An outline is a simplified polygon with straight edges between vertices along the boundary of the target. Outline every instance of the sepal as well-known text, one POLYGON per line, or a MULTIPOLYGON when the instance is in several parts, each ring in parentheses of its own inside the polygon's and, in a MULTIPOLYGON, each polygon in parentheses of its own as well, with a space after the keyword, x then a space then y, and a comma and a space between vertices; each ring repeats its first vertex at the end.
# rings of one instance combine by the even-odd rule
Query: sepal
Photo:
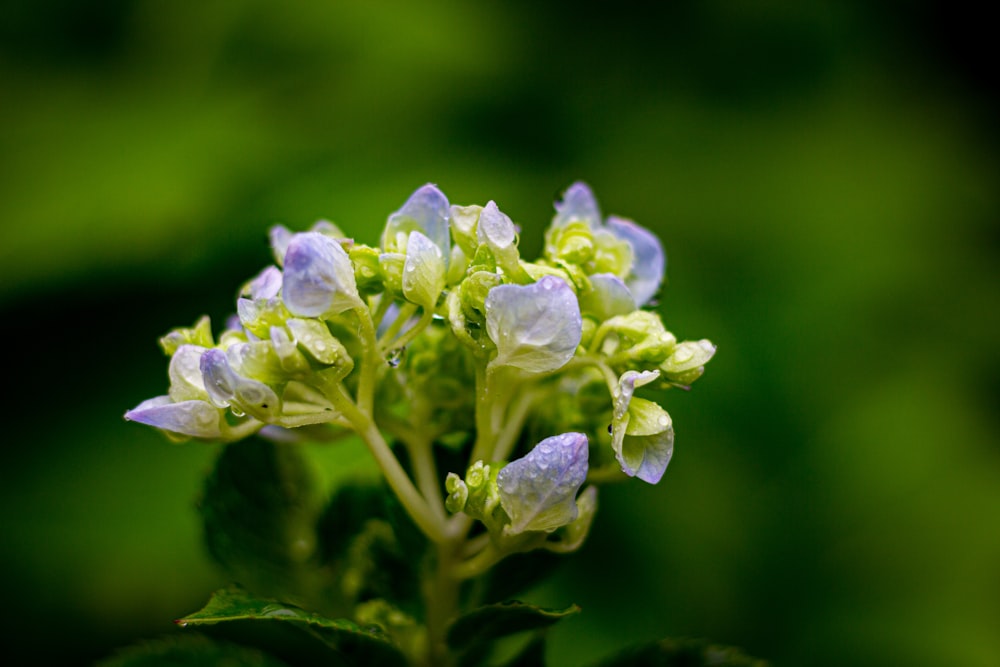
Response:
POLYGON ((497 347, 497 355, 492 363, 498 366, 508 365, 531 372, 551 372, 563 366, 573 357, 582 335, 582 319, 576 295, 566 282, 553 276, 547 276, 530 285, 500 285, 490 290, 485 301, 487 333, 497 347))
POLYGON ((504 466, 497 476, 497 485, 501 505, 510 519, 510 524, 504 528, 504 535, 515 535, 528 531, 550 532, 575 520, 578 515, 576 495, 586 478, 588 466, 588 441, 583 433, 566 433, 544 439, 527 455, 504 466))

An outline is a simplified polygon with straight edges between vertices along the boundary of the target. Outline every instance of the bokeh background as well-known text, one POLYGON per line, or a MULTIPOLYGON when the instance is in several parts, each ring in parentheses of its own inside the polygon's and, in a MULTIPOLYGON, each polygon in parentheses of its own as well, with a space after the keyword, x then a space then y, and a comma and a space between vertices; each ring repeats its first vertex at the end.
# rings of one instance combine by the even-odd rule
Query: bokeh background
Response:
POLYGON ((652 9, 640 3, 428 2, 171 2, 164 0, 6 0, 0 7, 0 318, 5 365, 3 462, 0 466, 0 582, 4 655, 31 655, 30 664, 86 664, 120 645, 174 631, 170 620, 194 610, 223 579, 203 550, 194 503, 214 448, 171 444, 150 430, 121 421, 123 411, 166 388, 166 367, 156 337, 207 312, 219 323, 230 311, 237 286, 270 261, 265 230, 276 221, 300 230, 323 216, 372 244, 385 218, 420 184, 435 181, 456 204, 496 202, 523 227, 522 247, 534 256, 557 194, 576 178, 590 182, 607 212, 629 216, 660 233, 669 254, 669 281, 658 306, 679 338, 712 338, 720 352, 692 392, 669 396, 678 436, 674 460, 659 487, 630 484, 608 489, 590 542, 535 599, 553 604, 580 603, 585 612, 552 632, 553 664, 574 666, 625 644, 665 636, 709 637, 785 665, 997 665, 1000 651, 1000 246, 996 75, 986 11, 966 2, 674 2, 652 9))

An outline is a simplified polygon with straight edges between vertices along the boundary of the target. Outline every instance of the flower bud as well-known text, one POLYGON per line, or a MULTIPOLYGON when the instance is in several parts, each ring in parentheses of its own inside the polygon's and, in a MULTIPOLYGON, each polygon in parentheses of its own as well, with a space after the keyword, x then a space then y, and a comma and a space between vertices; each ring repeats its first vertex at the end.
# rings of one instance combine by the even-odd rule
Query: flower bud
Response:
POLYGON ((218 407, 231 407, 237 416, 248 414, 264 422, 270 421, 280 410, 280 402, 274 391, 264 383, 241 376, 232 369, 225 352, 215 349, 205 351, 201 358, 200 366, 206 390, 211 401, 218 407))
POLYGON ((378 250, 369 246, 359 244, 354 246, 347 252, 355 270, 355 279, 357 287, 360 293, 368 295, 380 293, 384 288, 380 264, 380 254, 378 250))
POLYGON ((211 330, 210 317, 202 316, 192 328, 177 328, 160 338, 159 343, 166 354, 173 355, 182 345, 189 344, 207 348, 214 346, 211 330))
POLYGON ((660 368, 666 378, 672 382, 685 386, 689 385, 704 373, 704 365, 715 355, 716 347, 708 339, 697 341, 684 341, 675 346, 670 356, 660 364, 660 368))
POLYGON ((357 290, 353 265, 340 243, 318 232, 305 232, 294 236, 290 242, 285 255, 283 297, 285 304, 292 314, 307 317, 315 317, 338 314, 346 310, 364 305, 357 290))

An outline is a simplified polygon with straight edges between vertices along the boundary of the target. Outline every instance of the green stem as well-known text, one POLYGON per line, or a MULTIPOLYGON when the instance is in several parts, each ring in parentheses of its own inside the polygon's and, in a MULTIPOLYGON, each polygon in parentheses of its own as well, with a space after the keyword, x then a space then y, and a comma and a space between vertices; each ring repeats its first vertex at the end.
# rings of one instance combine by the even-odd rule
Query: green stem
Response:
POLYGON ((380 336, 378 342, 378 348, 383 351, 389 349, 387 342, 395 338, 404 325, 413 315, 417 311, 417 306, 412 303, 407 303, 400 307, 395 319, 380 336))
POLYGON ((387 345, 385 351, 400 349, 406 346, 430 324, 434 315, 434 311, 429 309, 424 311, 416 324, 401 335, 395 340, 391 344, 387 345))
POLYGON ((438 543, 444 541, 445 521, 435 513, 407 475, 372 419, 359 408, 345 391, 342 385, 338 384, 330 394, 330 400, 352 425, 357 433, 365 442, 383 473, 388 484, 418 528, 433 542, 438 543))
POLYGON ((504 460, 508 458, 517 442, 517 439, 521 432, 530 409, 538 397, 538 392, 529 390, 519 394, 516 402, 506 416, 506 420, 496 439, 493 455, 493 460, 504 460))
POLYGON ((365 413, 369 415, 373 414, 375 384, 377 368, 383 362, 378 353, 375 326, 369 310, 365 308, 355 309, 360 323, 360 336, 365 352, 362 358, 358 388, 358 407, 365 413))

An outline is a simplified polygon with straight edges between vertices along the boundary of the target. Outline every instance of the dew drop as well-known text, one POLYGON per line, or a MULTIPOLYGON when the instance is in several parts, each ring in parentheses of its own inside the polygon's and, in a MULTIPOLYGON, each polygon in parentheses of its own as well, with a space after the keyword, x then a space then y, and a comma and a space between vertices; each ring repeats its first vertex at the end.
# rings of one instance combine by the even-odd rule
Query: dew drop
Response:
POLYGON ((390 367, 395 368, 399 366, 405 351, 405 348, 396 348, 398 349, 390 350, 386 355, 386 362, 390 367))

